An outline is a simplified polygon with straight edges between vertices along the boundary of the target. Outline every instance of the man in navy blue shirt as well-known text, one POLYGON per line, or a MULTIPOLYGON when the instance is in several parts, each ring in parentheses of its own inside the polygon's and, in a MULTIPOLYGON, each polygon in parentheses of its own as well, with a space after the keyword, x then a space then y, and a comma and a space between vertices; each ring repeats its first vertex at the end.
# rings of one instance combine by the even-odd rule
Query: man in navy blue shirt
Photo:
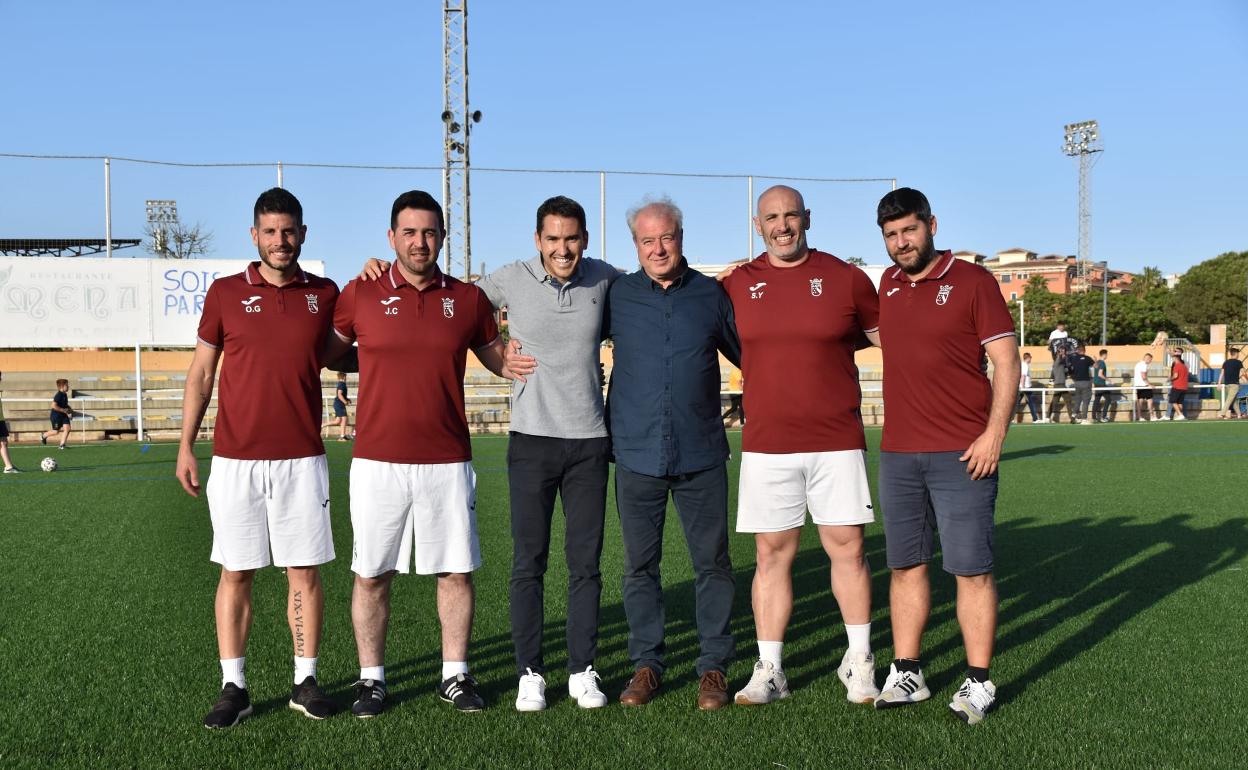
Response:
POLYGON ((619 279, 611 286, 605 328, 614 345, 614 362, 606 406, 616 465, 616 497, 625 548, 623 599, 630 630, 627 650, 636 671, 619 698, 624 705, 643 706, 657 694, 664 671, 664 610, 660 572, 665 514, 669 494, 673 499, 683 527, 695 573, 696 620, 701 650, 696 666, 700 681, 698 707, 710 711, 728 704, 726 668, 734 649, 729 625, 735 585, 728 551, 726 462, 730 453, 720 417, 719 351, 738 366, 740 350, 731 303, 716 281, 689 268, 682 254, 683 214, 670 200, 663 199, 631 209, 627 219, 642 269, 619 279))

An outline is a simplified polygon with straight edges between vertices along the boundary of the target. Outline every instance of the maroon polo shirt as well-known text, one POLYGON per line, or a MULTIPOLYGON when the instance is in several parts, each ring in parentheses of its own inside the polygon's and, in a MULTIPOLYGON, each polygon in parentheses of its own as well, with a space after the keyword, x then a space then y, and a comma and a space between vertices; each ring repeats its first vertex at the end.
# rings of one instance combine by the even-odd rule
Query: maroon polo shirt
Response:
POLYGON ((941 251, 936 257, 937 264, 925 278, 915 282, 898 268, 885 272, 879 288, 880 315, 879 320, 884 369, 883 394, 886 414, 881 447, 882 451, 903 452, 965 451, 986 428, 992 400, 992 387, 986 375, 985 343, 1015 334, 1014 322, 993 276, 982 267, 954 258, 950 251, 941 251))
POLYGON ((741 345, 746 420, 742 441, 743 452, 788 453, 866 449, 860 413, 861 396, 854 354, 863 332, 874 331, 878 324, 878 300, 873 284, 863 271, 827 253, 811 250, 806 262, 794 268, 773 267, 765 254, 736 269, 723 283, 732 302, 741 345))
POLYGON ((294 281, 278 288, 261 278, 258 261, 250 264, 243 273, 216 279, 207 290, 198 335, 199 342, 222 352, 213 451, 216 456, 244 460, 280 460, 325 454, 320 432, 322 409, 320 377, 320 357, 333 315, 339 290, 332 280, 299 271, 294 281))
POLYGON ((405 281, 396 264, 378 281, 352 280, 344 289, 334 316, 334 330, 345 341, 359 342, 360 378, 353 457, 401 464, 438 464, 471 460, 471 448, 464 406, 463 382, 468 349, 482 350, 499 337, 493 309, 483 290, 439 272, 434 282, 421 291, 405 281))

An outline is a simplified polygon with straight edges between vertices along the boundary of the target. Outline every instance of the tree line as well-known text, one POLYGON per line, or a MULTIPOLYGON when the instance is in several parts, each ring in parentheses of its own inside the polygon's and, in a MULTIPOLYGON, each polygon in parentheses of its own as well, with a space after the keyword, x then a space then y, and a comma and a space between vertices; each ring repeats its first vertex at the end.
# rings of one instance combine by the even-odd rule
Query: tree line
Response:
MULTIPOLYGON (((1248 252, 1227 252, 1189 268, 1172 290, 1157 267, 1147 267, 1137 274, 1130 287, 1121 293, 1108 295, 1106 318, 1107 345, 1150 344, 1159 332, 1201 343, 1208 343, 1210 324, 1227 323, 1228 341, 1248 341, 1248 252)), ((1096 290, 1075 294, 1057 294, 1049 291, 1044 276, 1033 276, 1028 282, 1023 295, 1027 345, 1044 345, 1057 321, 1065 321, 1069 334, 1092 344, 1100 344, 1102 324, 1102 293, 1096 290)), ((1012 300, 1008 304, 1013 316, 1018 319, 1018 303, 1012 300)))

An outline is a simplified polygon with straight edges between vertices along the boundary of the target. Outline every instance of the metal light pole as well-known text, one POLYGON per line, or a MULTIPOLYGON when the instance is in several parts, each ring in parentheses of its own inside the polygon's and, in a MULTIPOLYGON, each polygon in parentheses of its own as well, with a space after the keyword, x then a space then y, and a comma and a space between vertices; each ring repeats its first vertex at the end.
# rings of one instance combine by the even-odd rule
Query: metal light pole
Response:
POLYGON ((447 0, 443 7, 443 85, 444 109, 441 114, 444 130, 443 205, 446 221, 446 236, 444 244, 446 271, 455 276, 457 263, 462 268, 464 280, 469 280, 471 273, 470 187, 470 167, 469 142, 472 124, 480 122, 482 112, 469 110, 468 79, 467 0, 447 0))
POLYGON ((1064 142, 1061 148, 1065 155, 1079 158, 1078 227, 1078 250, 1076 266, 1076 280, 1086 291, 1090 253, 1090 171, 1095 159, 1095 153, 1102 152, 1097 121, 1093 120, 1069 124, 1064 127, 1064 142))
POLYGON ((1103 271, 1102 276, 1103 293, 1102 302, 1102 334, 1101 343, 1102 347, 1107 346, 1107 302, 1109 275, 1108 262, 1105 260, 1100 263, 1103 271))
POLYGON ((146 216, 153 238, 153 252, 157 258, 169 258, 168 237, 168 226, 179 223, 176 200, 145 200, 146 216))

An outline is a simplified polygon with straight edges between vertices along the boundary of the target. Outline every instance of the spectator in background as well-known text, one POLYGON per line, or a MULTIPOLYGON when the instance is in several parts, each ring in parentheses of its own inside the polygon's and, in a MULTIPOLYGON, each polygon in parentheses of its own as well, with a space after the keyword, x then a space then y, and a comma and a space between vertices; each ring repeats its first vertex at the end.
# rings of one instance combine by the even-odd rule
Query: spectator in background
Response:
POLYGON ((735 415, 738 419, 740 424, 744 424, 745 418, 743 403, 743 375, 739 368, 733 367, 728 379, 728 387, 730 402, 729 408, 722 414, 721 419, 728 420, 735 415))
POLYGON ((1150 408, 1154 395, 1151 382, 1148 376, 1148 370, 1153 358, 1151 354, 1145 353, 1141 361, 1135 365, 1132 386, 1135 393, 1134 414, 1134 419, 1138 421, 1150 421, 1150 408))
POLYGON ((1167 399, 1169 404, 1166 417, 1163 419, 1181 421, 1186 419, 1183 407, 1189 385, 1189 371, 1182 357, 1182 349, 1175 349, 1173 353, 1169 376, 1169 380, 1171 388, 1167 399))
POLYGON ((1088 408, 1091 400, 1092 390, 1092 370, 1094 363, 1092 359, 1086 355, 1086 347, 1080 343, 1074 353, 1066 356, 1066 366, 1073 384, 1074 391, 1071 409, 1072 424, 1088 424, 1088 408))
MULTIPOLYGON (((1032 386, 1031 371, 1031 362, 1032 358, 1030 353, 1024 353, 1022 358, 1020 380, 1020 408, 1024 402, 1030 411, 1033 423, 1042 423, 1047 421, 1039 413, 1037 408, 1038 394, 1030 391, 1032 386)), ((1017 413, 1017 423, 1023 423, 1023 412, 1018 408, 1017 413)))
POLYGON ((1066 353, 1064 349, 1060 349, 1055 353, 1056 357, 1053 363, 1051 371, 1053 395, 1049 409, 1048 422, 1060 422, 1060 410, 1064 401, 1070 415, 1072 424, 1074 420, 1074 414, 1070 401, 1070 396, 1066 389, 1067 385, 1066 353))
POLYGON ((69 437, 74 410, 70 407, 68 399, 69 384, 67 379, 60 379, 56 380, 57 391, 54 393, 51 405, 50 417, 52 429, 43 433, 41 437, 41 443, 46 445, 48 439, 60 435, 58 449, 65 449, 69 437))
POLYGON ((346 372, 338 372, 333 404, 333 410, 334 418, 329 422, 323 424, 322 428, 336 426, 340 427, 339 441, 346 441, 350 440, 348 421, 347 407, 351 402, 348 394, 347 377, 346 372))
POLYGON ((1098 357, 1093 366, 1093 377, 1092 384, 1096 389, 1093 402, 1093 411, 1092 421, 1100 423, 1109 422, 1108 415, 1110 405, 1112 401, 1116 400, 1117 392, 1112 390, 1107 390, 1109 384, 1107 376, 1107 358, 1108 352, 1105 348, 1098 351, 1098 357))
MULTIPOLYGON (((4 417, 2 399, 0 399, 0 457, 3 461, 5 474, 12 474, 21 472, 12 463, 8 447, 8 439, 9 431, 4 417)), ((2 378, 2 372, 0 372, 0 378, 2 378)))
MULTIPOLYGON (((1221 419, 1234 419, 1236 415, 1236 403, 1241 398, 1248 397, 1248 383, 1240 385, 1244 367, 1243 361, 1239 357, 1239 349, 1231 348, 1229 352, 1229 356, 1222 366, 1219 375, 1218 383, 1223 389, 1224 396, 1226 400, 1226 410, 1221 419)), ((1240 417, 1248 417, 1248 414, 1240 413, 1240 417)))
POLYGON ((1050 332, 1048 339, 1048 347, 1055 360, 1058 358, 1058 352, 1054 345, 1055 341, 1067 338, 1069 335, 1066 329, 1066 325, 1062 320, 1056 323, 1056 328, 1050 332))

